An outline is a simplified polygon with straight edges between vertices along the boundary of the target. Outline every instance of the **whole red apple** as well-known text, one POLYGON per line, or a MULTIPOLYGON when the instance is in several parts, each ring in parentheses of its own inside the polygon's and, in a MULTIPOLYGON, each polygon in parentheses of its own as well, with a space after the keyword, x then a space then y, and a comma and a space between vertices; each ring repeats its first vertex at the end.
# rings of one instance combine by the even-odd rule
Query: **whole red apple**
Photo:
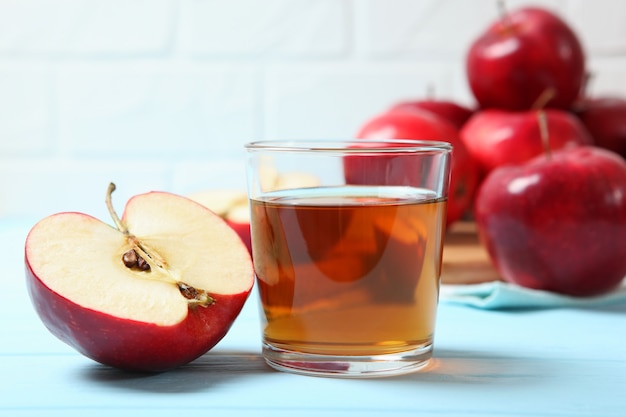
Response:
POLYGON ((218 216, 193 200, 163 192, 153 192, 136 196, 129 200, 122 218, 117 217, 110 204, 110 196, 115 187, 111 184, 107 196, 108 206, 115 222, 115 228, 86 214, 71 212, 54 214, 39 221, 28 234, 25 247, 26 280, 32 302, 41 320, 51 333, 84 355, 100 363, 126 370, 139 371, 165 371, 192 361, 208 351, 224 337, 241 310, 253 286, 253 268, 248 250, 233 230, 218 216))
POLYGON ((497 168, 486 177, 476 196, 475 216, 480 235, 495 266, 505 280, 527 287, 575 296, 592 296, 612 291, 626 276, 626 162, 615 153, 596 147, 582 146, 553 152, 551 155, 541 155, 524 164, 497 168))
POLYGON ((545 115, 546 131, 549 137, 550 147, 554 150, 570 146, 593 144, 593 140, 589 133, 579 120, 569 112, 556 109, 517 111, 510 111, 494 109, 486 109, 478 112, 468 121, 460 132, 460 137, 470 154, 479 165, 484 174, 491 170, 502 165, 522 163, 544 152, 541 136, 540 112, 545 115))
POLYGON ((534 7, 526 7, 507 13, 494 23, 472 43, 467 55, 466 64, 467 75, 470 87, 481 108, 499 108, 513 110, 521 110, 530 109, 538 98, 547 90, 554 89, 555 95, 546 106, 568 109, 578 97, 585 79, 585 60, 583 48, 576 34, 561 18, 547 10, 534 7))
POLYGON ((416 109, 429 111, 446 120, 453 124, 457 129, 461 129, 464 124, 472 115, 474 111, 453 101, 448 100, 428 99, 421 100, 407 101, 397 103, 391 107, 390 111, 411 111, 416 109))
MULTIPOLYGON (((473 202, 474 193, 478 183, 478 168, 458 136, 458 132, 451 123, 428 111, 417 109, 409 111, 402 111, 398 110, 384 113, 376 116, 363 125, 357 134, 357 138, 364 139, 401 139, 448 141, 453 146, 450 184, 447 211, 447 225, 451 224, 461 218, 471 206, 473 202)), ((348 159, 346 169, 346 177, 348 182, 357 184, 372 178, 379 178, 384 175, 385 165, 378 168, 373 166, 363 167, 357 166, 361 162, 357 159, 348 159)))
POLYGON ((601 97, 597 98, 589 99, 584 100, 577 109, 577 114, 592 136, 595 142, 596 146, 611 150, 626 158, 626 99, 618 97, 601 97))

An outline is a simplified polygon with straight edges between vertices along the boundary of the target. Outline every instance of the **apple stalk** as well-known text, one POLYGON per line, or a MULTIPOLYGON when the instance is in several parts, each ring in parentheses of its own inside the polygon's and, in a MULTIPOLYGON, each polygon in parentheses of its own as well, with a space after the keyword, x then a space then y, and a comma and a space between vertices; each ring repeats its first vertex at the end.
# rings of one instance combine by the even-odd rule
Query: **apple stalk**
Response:
POLYGON ((131 248, 123 254, 122 261, 127 268, 147 273, 149 273, 149 279, 155 279, 170 283, 177 286, 181 294, 187 301, 189 305, 193 307, 197 306, 206 307, 215 303, 214 298, 210 296, 207 292, 189 285, 176 278, 174 273, 167 267, 167 263, 163 257, 155 250, 149 247, 130 232, 128 228, 120 218, 113 207, 112 200, 112 194, 116 188, 115 184, 111 182, 108 187, 105 201, 109 212, 118 231, 125 235, 131 248), (161 274, 150 274, 153 269, 161 270, 161 274))
POLYGON ((549 136, 548 123, 546 113, 542 110, 538 110, 538 121, 540 133, 540 137, 545 154, 548 159, 551 159, 552 153, 550 145, 549 136))
POLYGON ((502 23, 505 30, 505 33, 510 34, 514 34, 513 24, 510 18, 507 10, 506 1, 504 0, 499 0, 497 3, 498 12, 502 23))
POLYGON ((531 108, 537 110, 538 123, 542 145, 547 158, 551 159, 551 150, 549 138, 548 120, 544 110, 548 103, 555 97, 556 93, 555 89, 551 87, 544 90, 540 95, 531 108))

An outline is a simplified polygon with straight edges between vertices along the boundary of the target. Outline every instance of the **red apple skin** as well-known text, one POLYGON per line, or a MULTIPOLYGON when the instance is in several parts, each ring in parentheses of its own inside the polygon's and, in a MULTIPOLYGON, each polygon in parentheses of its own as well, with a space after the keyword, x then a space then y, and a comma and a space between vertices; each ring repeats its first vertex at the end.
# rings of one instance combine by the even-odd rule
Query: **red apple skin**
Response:
POLYGON ((592 136, 597 146, 616 152, 626 159, 626 99, 618 97, 601 97, 584 100, 578 108, 577 114, 592 136))
POLYGON ((26 280, 30 296, 36 311, 44 324, 50 332, 85 356, 97 362, 123 370, 143 372, 164 372, 192 361, 208 351, 224 337, 245 303, 250 291, 230 295, 211 294, 217 302, 207 308, 201 307, 190 308, 186 319, 176 325, 164 327, 153 324, 123 319, 82 307, 53 291, 40 281, 26 261, 26 280))
POLYGON ((429 111, 446 120, 453 124, 456 128, 460 130, 467 120, 473 115, 474 111, 466 107, 452 101, 446 100, 424 99, 425 100, 406 101, 398 103, 391 107, 390 111, 411 111, 416 109, 429 111))
POLYGON ((626 275, 626 162, 615 153, 596 147, 585 146, 553 152, 551 157, 542 154, 523 165, 502 167, 491 172, 481 185, 476 197, 475 215, 479 233, 495 266, 505 280, 526 287, 581 297, 603 294, 616 288, 626 275))
POLYGON ((250 255, 252 252, 251 234, 250 223, 248 222, 241 222, 233 220, 226 218, 225 220, 228 225, 238 234, 240 238, 246 246, 250 255))
MULTIPOLYGON (((465 145, 460 141, 457 129, 449 122, 434 114, 424 110, 415 109, 410 111, 394 111, 381 114, 369 120, 357 133, 357 138, 364 139, 401 139, 445 141, 453 145, 450 180, 446 220, 446 224, 449 225, 459 220, 471 208, 475 191, 478 185, 478 167, 467 151, 465 145)), ((379 170, 375 166, 361 167, 358 159, 346 160, 346 178, 349 183, 361 183, 369 178, 383 178, 385 166, 381 166, 379 170)))
MULTIPOLYGON (((460 132, 460 137, 470 154, 480 167, 483 175, 497 167, 509 164, 521 164, 544 152, 539 120, 539 110, 519 111, 510 111, 495 109, 486 109, 478 112, 468 121, 460 132)), ((550 148, 554 150, 572 146, 587 145, 593 144, 593 139, 582 123, 569 112, 556 109, 546 109, 545 111, 550 148)))
POLYGON ((548 89, 554 89, 555 95, 546 106, 568 109, 579 96, 585 79, 585 55, 579 39, 574 31, 565 22, 552 12, 539 8, 527 7, 512 11, 494 23, 471 44, 466 60, 466 70, 470 87, 481 108, 497 108, 513 110, 523 110, 530 109, 539 97, 548 89))

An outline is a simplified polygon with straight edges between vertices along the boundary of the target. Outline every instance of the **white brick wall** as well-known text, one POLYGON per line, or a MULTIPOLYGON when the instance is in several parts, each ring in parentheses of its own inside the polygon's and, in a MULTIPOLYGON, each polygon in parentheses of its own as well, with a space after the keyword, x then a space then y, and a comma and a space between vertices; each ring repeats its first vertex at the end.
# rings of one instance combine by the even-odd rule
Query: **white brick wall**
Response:
MULTIPOLYGON (((431 84, 439 96, 472 104, 464 73, 464 54, 470 42, 497 15, 496 0, 7 0, 0 0, 0 214, 39 216, 62 210, 80 210, 105 218, 104 193, 109 180, 116 181, 119 190, 115 197, 120 209, 128 196, 155 188, 184 193, 207 187, 245 187, 242 145, 247 141, 270 138, 342 137, 352 135, 366 119, 399 99, 422 97, 431 84)), ((575 27, 585 44, 594 76, 591 92, 626 95, 626 2, 619 0, 548 0, 534 2, 556 10, 575 27)), ((530 2, 509 0, 510 9, 530 2)))

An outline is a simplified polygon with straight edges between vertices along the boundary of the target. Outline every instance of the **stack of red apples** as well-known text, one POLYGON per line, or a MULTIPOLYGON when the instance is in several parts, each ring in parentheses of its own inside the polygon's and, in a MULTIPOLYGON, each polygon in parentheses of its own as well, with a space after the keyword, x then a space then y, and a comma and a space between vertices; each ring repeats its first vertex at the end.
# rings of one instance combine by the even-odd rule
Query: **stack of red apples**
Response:
POLYGON ((454 146, 447 222, 449 226, 462 218, 475 220, 482 241, 495 268, 504 280, 526 287, 574 296, 595 296, 614 290, 626 275, 626 100, 619 97, 591 97, 586 92, 589 76, 588 64, 579 36, 556 11, 529 7, 506 11, 472 42, 466 56, 466 75, 477 105, 469 107, 453 101, 433 98, 411 99, 394 104, 386 111, 371 118, 358 131, 358 138, 393 138, 445 140, 454 146))

